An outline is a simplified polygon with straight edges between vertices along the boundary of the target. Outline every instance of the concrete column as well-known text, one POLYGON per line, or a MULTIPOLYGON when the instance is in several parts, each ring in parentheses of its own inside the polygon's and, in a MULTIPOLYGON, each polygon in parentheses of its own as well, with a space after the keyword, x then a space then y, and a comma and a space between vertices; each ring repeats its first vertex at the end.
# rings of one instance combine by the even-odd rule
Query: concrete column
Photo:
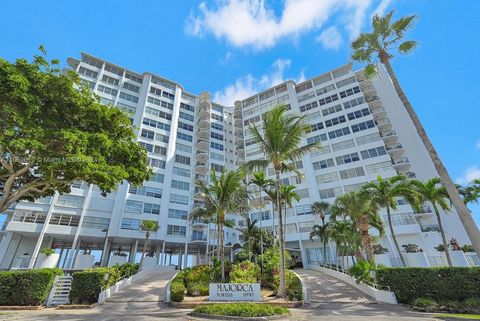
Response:
POLYGON ((160 257, 159 265, 160 265, 164 266, 165 264, 166 259, 165 256, 165 241, 163 241, 162 247, 162 251, 160 257))
POLYGON ((109 260, 110 253, 109 248, 109 241, 107 236, 105 239, 105 241, 102 254, 102 258, 100 264, 102 267, 107 265, 109 260))
POLYGON ((198 265, 202 264, 201 259, 200 247, 199 249, 198 247, 197 252, 197 260, 196 265, 198 265))
POLYGON ((138 239, 136 239, 130 252, 129 262, 132 263, 134 263, 136 258, 136 256, 138 249, 138 239))
POLYGON ((188 264, 188 242, 185 242, 184 259, 184 265, 183 263, 184 268, 186 268, 188 264))
POLYGON ((169 255, 169 265, 172 265, 172 252, 170 252, 169 255))
POLYGON ((233 262, 233 247, 231 247, 230 250, 230 262, 234 263, 233 262))
POLYGON ((53 212, 54 206, 54 205, 57 201, 59 197, 59 193, 57 192, 56 191, 52 199, 45 221, 43 225, 33 252, 28 267, 30 269, 34 267, 35 263, 41 247, 45 235, 53 212))
POLYGON ((160 261, 161 251, 162 248, 160 244, 158 244, 156 250, 156 262, 157 260, 156 264, 159 265, 160 265, 160 261))
POLYGON ((179 270, 181 269, 182 259, 181 261, 182 257, 182 249, 180 246, 179 250, 178 259, 178 268, 179 270))
POLYGON ((14 234, 13 232, 7 232, 7 235, 3 237, 0 243, 0 267, 2 267, 4 263, 4 261, 7 255, 7 252, 9 248, 13 238, 14 234))

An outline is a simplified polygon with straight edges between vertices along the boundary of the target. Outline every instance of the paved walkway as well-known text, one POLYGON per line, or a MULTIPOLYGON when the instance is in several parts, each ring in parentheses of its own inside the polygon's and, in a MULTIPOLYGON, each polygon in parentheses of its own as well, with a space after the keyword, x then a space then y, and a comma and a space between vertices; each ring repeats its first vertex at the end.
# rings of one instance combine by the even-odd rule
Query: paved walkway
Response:
POLYGON ((304 269, 294 270, 303 279, 307 292, 310 303, 314 304, 317 303, 354 303, 359 304, 372 303, 376 302, 372 298, 357 289, 353 286, 320 271, 304 269))

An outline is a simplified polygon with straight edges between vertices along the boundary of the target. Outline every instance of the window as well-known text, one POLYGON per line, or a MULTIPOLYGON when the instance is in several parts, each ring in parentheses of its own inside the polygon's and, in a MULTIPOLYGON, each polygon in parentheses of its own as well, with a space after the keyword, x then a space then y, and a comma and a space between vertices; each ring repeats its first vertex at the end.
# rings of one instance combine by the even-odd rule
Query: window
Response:
POLYGON ((191 174, 190 170, 185 169, 177 167, 173 167, 173 174, 176 175, 184 177, 186 177, 190 178, 191 174))
POLYGON ((176 209, 169 209, 168 214, 168 218, 184 220, 187 220, 188 215, 188 211, 176 209))
POLYGON ((383 146, 379 146, 381 147, 378 147, 361 151, 361 154, 363 159, 367 159, 384 155, 386 155, 386 151, 384 147, 383 146))
POLYGON ((78 71, 79 74, 85 75, 89 77, 96 78, 98 77, 98 73, 90 69, 84 67, 80 67, 78 71))
POLYGON ((348 140, 336 143, 331 145, 333 151, 338 151, 350 148, 355 147, 355 143, 354 143, 353 139, 349 139, 351 140, 348 140))
POLYGON ((211 118, 215 120, 217 120, 223 122, 224 120, 222 116, 219 116, 215 114, 211 114, 211 118))
POLYGON ((224 170, 224 166, 212 163, 211 165, 211 169, 217 172, 222 172, 224 170))
POLYGON ((175 98, 174 94, 169 93, 165 91, 162 92, 162 97, 168 98, 169 99, 174 100, 174 96, 175 98))
POLYGON ((329 92, 335 90, 335 86, 333 84, 319 89, 316 92, 317 95, 320 96, 329 92))
POLYGON ((346 98, 344 97, 350 96, 356 94, 360 92, 360 88, 357 86, 346 90, 339 93, 341 98, 346 98))
POLYGON ((100 92, 114 96, 116 96, 118 92, 118 90, 105 86, 101 85, 98 85, 97 90, 99 92, 100 92))
POLYGON ((223 155, 212 152, 211 151, 210 156, 211 159, 223 162, 224 158, 224 156, 223 155))
POLYGON ((119 80, 115 78, 105 75, 103 75, 102 80, 102 81, 107 83, 110 84, 117 86, 119 85, 119 80))
POLYGON ((191 163, 191 159, 188 157, 176 154, 175 157, 175 162, 178 163, 188 165, 192 164, 191 163))
POLYGON ((155 136, 155 140, 165 143, 168 143, 169 141, 169 136, 158 133, 156 133, 155 136))
POLYGON ((354 107, 361 104, 365 103, 364 97, 360 97, 343 103, 344 108, 347 109, 354 107))
POLYGON ((150 96, 147 97, 147 102, 170 110, 173 110, 173 104, 168 102, 163 101, 150 96))
POLYGON ((359 123, 351 126, 353 133, 365 130, 371 128, 375 127, 375 124, 373 120, 367 120, 369 121, 359 123))
POLYGON ((296 191, 300 197, 302 199, 309 198, 309 194, 308 189, 297 189, 296 191))
POLYGON ((367 108, 365 108, 354 112, 348 113, 347 116, 349 120, 352 120, 363 117, 364 116, 370 115, 369 109, 367 108))
POLYGON ((327 135, 325 134, 321 134, 319 135, 307 138, 307 143, 310 144, 314 143, 315 142, 320 142, 328 140, 327 135))
POLYGON ((347 154, 342 156, 336 157, 336 159, 337 165, 341 165, 351 163, 357 161, 359 161, 359 158, 358 153, 354 152, 356 153, 347 154))
POLYGON ((135 76, 127 72, 125 75, 125 78, 141 84, 142 84, 143 81, 142 78, 135 76))
POLYGON ((224 149, 223 145, 213 142, 210 143, 211 147, 212 148, 223 151, 224 149))
POLYGON ((140 230, 140 220, 136 219, 123 218, 122 221, 121 225, 121 229, 132 230, 140 230))
POLYGON ((147 196, 157 198, 161 198, 162 196, 162 189, 158 188, 149 187, 143 186, 135 187, 137 186, 130 186, 129 191, 129 193, 134 194, 147 196))
POLYGON ((191 114, 180 111, 179 114, 179 118, 180 118, 193 122, 194 120, 194 116, 191 114))
POLYGON ((332 139, 342 137, 342 136, 350 134, 350 130, 349 127, 344 127, 344 128, 332 131, 328 133, 329 138, 332 139))
POLYGON ((188 205, 189 201, 189 197, 187 196, 175 194, 170 194, 170 203, 185 205, 188 205))
POLYGON ((105 67, 105 71, 107 71, 117 75, 122 76, 124 71, 119 68, 113 66, 109 64, 106 64, 105 67))
POLYGON ((194 110, 194 107, 185 103, 180 103, 180 108, 183 109, 193 112, 194 112, 195 108, 194 110))
POLYGON ((120 92, 120 98, 122 98, 122 99, 136 103, 138 103, 139 98, 136 96, 128 94, 124 92, 120 92))
POLYGON ((175 189, 184 190, 188 191, 190 188, 190 184, 186 182, 176 180, 172 180, 171 183, 171 187, 175 189))
POLYGON ((167 113, 163 111, 158 110, 150 107, 146 107, 145 109, 145 113, 149 114, 162 118, 169 120, 173 119, 172 118, 171 114, 167 113))
POLYGON ((193 132, 193 125, 188 124, 178 121, 178 128, 181 129, 182 129, 193 132))
POLYGON ((366 175, 364 170, 363 167, 358 167, 356 168, 352 168, 344 170, 339 171, 340 177, 342 180, 357 177, 366 175))
POLYGON ((318 101, 320 106, 336 101, 339 99, 337 94, 335 94, 321 99, 318 101))
POLYGON ((95 82, 89 81, 85 79, 81 79, 81 85, 82 85, 91 89, 92 90, 93 90, 95 86, 95 82))
POLYGON ((319 194, 321 199, 335 198, 336 197, 342 195, 342 192, 341 187, 334 187, 336 188, 331 188, 319 190, 319 194))
POLYGON ((103 64, 102 62, 97 60, 90 57, 85 56, 82 61, 90 65, 98 68, 102 68, 103 64))
POLYGON ((186 227, 184 226, 172 225, 168 225, 167 228, 167 234, 170 235, 182 236, 186 236, 186 227))
POLYGON ((332 79, 329 73, 325 75, 321 76, 313 80, 315 86, 317 86, 327 82, 331 80, 333 80, 332 79))
POLYGON ((322 184, 332 182, 338 181, 339 180, 337 172, 330 172, 332 173, 328 173, 316 176, 316 180, 318 184, 322 184))
POLYGON ((304 112, 318 107, 318 102, 316 101, 309 103, 301 106, 299 107, 301 112, 304 112))
POLYGON ((43 212, 19 210, 16 210, 12 218, 12 221, 30 223, 44 224, 45 223, 47 214, 43 212))
POLYGON ((260 221, 261 220, 269 220, 271 218, 270 215, 270 211, 268 210, 264 211, 251 213, 251 219, 254 220, 260 221))
POLYGON ((297 96, 297 98, 298 102, 302 102, 308 100, 309 100, 315 97, 315 93, 314 92, 310 92, 303 95, 299 96, 297 96))
POLYGON ((137 93, 139 92, 140 87, 126 82, 124 82, 123 87, 124 88, 126 89, 134 92, 137 93))
POLYGON ((224 136, 215 132, 211 132, 211 137, 218 140, 223 141, 224 137, 224 136))
POLYGON ((139 214, 141 214, 143 205, 143 202, 139 201, 129 200, 127 200, 124 207, 124 212, 139 214))
POLYGON ((326 108, 322 110, 322 114, 323 116, 327 116, 334 113, 339 112, 343 110, 341 105, 340 104, 326 108))
POLYGON ((319 130, 324 129, 324 127, 323 122, 319 122, 319 123, 311 125, 311 130, 309 131, 313 132, 319 130))
POLYGON ((49 224, 53 225, 70 226, 78 226, 80 217, 79 215, 73 215, 65 214, 53 213, 51 218, 49 222, 49 224))
POLYGON ((211 126, 211 128, 219 131, 223 131, 224 129, 225 128, 221 125, 216 123, 212 123, 211 126))
POLYGON ((315 151, 314 151, 309 154, 313 157, 314 157, 326 154, 331 153, 331 149, 330 145, 323 145, 315 151))
POLYGON ((337 88, 340 88, 353 83, 355 82, 355 77, 353 76, 351 77, 350 77, 341 81, 337 82, 336 83, 337 88))
POLYGON ((146 203, 144 204, 143 213, 149 214, 153 214, 158 215, 160 212, 160 205, 158 204, 148 203, 146 203))
POLYGON ((355 184, 345 185, 344 188, 345 193, 354 192, 354 191, 358 191, 366 184, 364 183, 357 183, 355 184))
POLYGON ((147 160, 147 164, 152 167, 157 168, 164 169, 166 164, 166 162, 162 160, 148 157, 147 160))
POLYGON ((161 94, 162 90, 153 86, 151 86, 150 89, 150 93, 152 93, 156 95, 161 96, 161 94))
POLYGON ((193 141, 193 137, 192 136, 181 132, 177 132, 177 139, 185 140, 186 141, 191 142, 193 141))
POLYGON ((313 214, 312 209, 312 205, 300 205, 295 207, 297 216, 308 215, 313 214))
POLYGON ((163 183, 164 181, 164 175, 159 173, 153 173, 149 180, 150 182, 154 182, 163 183))
POLYGON ((142 123, 145 125, 156 128, 162 129, 166 131, 170 131, 170 126, 169 124, 161 123, 163 122, 153 120, 149 118, 144 118, 142 123))
POLYGON ((60 195, 55 205, 59 206, 63 206, 79 208, 83 207, 84 199, 86 199, 82 196, 68 195, 60 195))
POLYGON ((296 89, 296 93, 300 93, 301 92, 312 88, 313 86, 311 81, 306 81, 308 82, 305 82, 296 86, 295 89, 296 89))
POLYGON ((326 127, 330 127, 342 123, 346 122, 345 116, 341 115, 343 116, 336 117, 325 121, 325 125, 326 127))
POLYGON ((329 159, 323 160, 316 162, 311 163, 313 164, 314 170, 324 169, 327 168, 335 166, 335 164, 332 157, 329 159))
POLYGON ((108 218, 89 216, 85 216, 82 224, 82 228, 91 228, 102 229, 106 229, 108 228, 110 223, 110 219, 108 218))
POLYGON ((139 142, 139 145, 146 149, 149 152, 153 154, 165 156, 163 155, 166 155, 166 148, 161 146, 149 144, 150 143, 139 142))
POLYGON ((192 147, 187 145, 181 144, 177 142, 176 145, 176 150, 179 151, 188 153, 192 153, 192 147))
POLYGON ((358 145, 361 145, 373 142, 380 141, 381 139, 379 133, 374 133, 370 134, 358 137, 355 139, 358 145))
POLYGON ((160 85, 171 90, 175 90, 175 85, 169 82, 156 77, 152 77, 151 81, 155 84, 160 85))
POLYGON ((368 165, 365 166, 367 173, 371 175, 374 174, 392 169, 392 165, 390 161, 384 161, 386 162, 382 162, 368 165))
POLYGON ((155 133, 155 132, 149 130, 143 129, 142 130, 140 136, 144 138, 150 139, 154 139, 155 133))

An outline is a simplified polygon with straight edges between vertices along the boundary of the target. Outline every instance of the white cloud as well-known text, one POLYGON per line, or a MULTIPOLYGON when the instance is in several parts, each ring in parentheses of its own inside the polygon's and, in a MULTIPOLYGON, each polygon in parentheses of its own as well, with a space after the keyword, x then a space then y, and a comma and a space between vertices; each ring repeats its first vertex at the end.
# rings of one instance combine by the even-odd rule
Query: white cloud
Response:
POLYGON ((339 49, 341 44, 342 44, 342 37, 337 28, 333 26, 329 28, 324 30, 316 39, 316 41, 321 43, 326 49, 335 49, 333 50, 339 49))
MULTIPOLYGON (((291 66, 291 60, 287 59, 276 59, 272 65, 273 71, 256 78, 250 74, 237 79, 233 84, 229 85, 222 90, 214 93, 213 100, 218 103, 229 106, 232 106, 236 100, 241 100, 253 95, 263 90, 279 84, 285 81, 284 76, 285 70, 291 66)), ((304 81, 305 77, 303 71, 302 71, 295 81, 300 82, 304 81)))
POLYGON ((225 65, 229 63, 232 58, 232 52, 230 51, 229 50, 221 60, 220 58, 220 63, 221 65, 225 65))
POLYGON ((271 47, 282 38, 287 37, 297 38, 300 34, 316 29, 320 29, 333 15, 340 25, 345 28, 350 39, 354 38, 360 31, 366 17, 373 16, 373 12, 380 13, 384 11, 389 4, 391 0, 286 0, 282 2, 281 13, 277 14, 265 0, 217 0, 215 6, 208 6, 206 2, 202 2, 199 6, 199 12, 191 14, 186 27, 186 32, 199 37, 209 32, 219 39, 224 38, 236 47, 250 46, 259 49, 271 47))
POLYGON ((474 180, 480 178, 480 167, 476 166, 472 166, 472 167, 467 168, 466 172, 465 170, 462 176, 457 178, 456 181, 456 183, 464 185, 469 183, 474 180))
POLYGON ((476 144, 475 146, 477 150, 478 148, 480 151, 480 139, 476 144))

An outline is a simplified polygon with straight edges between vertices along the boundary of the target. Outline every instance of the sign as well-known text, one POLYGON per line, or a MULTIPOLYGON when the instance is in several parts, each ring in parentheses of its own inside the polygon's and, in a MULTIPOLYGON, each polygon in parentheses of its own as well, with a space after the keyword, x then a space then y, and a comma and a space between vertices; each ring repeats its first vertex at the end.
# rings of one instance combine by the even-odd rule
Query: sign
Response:
POLYGON ((229 283, 209 283, 209 301, 261 301, 261 292, 259 283, 241 283, 237 284, 229 283))

